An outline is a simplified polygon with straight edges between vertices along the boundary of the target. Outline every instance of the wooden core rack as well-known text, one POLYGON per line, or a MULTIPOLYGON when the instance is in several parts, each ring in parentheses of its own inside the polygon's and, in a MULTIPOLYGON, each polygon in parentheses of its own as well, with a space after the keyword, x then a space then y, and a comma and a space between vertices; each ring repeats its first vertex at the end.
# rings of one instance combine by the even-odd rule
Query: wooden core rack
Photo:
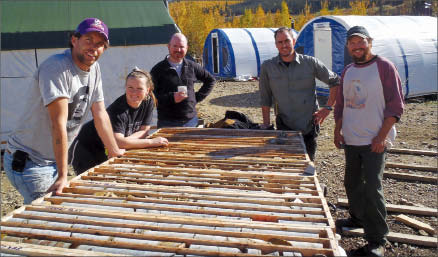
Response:
POLYGON ((213 129, 195 128, 165 128, 157 131, 151 137, 166 137, 170 142, 168 147, 151 148, 127 151, 123 157, 112 159, 72 179, 61 195, 50 194, 16 210, 3 218, 1 222, 1 252, 18 255, 109 256, 125 255, 136 256, 339 256, 338 246, 334 234, 334 224, 316 175, 307 175, 303 172, 313 165, 307 156, 301 134, 294 132, 254 130, 213 129))

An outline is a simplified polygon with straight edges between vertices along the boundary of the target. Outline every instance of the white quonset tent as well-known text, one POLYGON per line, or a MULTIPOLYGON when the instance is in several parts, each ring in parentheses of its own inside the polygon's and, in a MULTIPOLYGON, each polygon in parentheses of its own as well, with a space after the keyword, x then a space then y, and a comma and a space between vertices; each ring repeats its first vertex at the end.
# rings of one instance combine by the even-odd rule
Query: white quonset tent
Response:
MULTIPOLYGON (((387 58, 395 64, 402 79, 405 97, 412 97, 437 93, 437 21, 437 17, 419 16, 323 16, 313 19, 304 25, 299 34, 295 48, 298 52, 317 57, 335 72, 340 75, 345 65, 349 64, 351 60, 345 47, 347 29, 357 25, 365 26, 373 39, 372 52, 387 58)), ((324 83, 318 82, 317 86, 320 94, 327 94, 328 90, 324 83)))
POLYGON ((229 79, 246 80, 250 78, 259 76, 260 68, 261 64, 266 60, 271 58, 279 53, 275 46, 274 34, 275 28, 225 28, 223 29, 215 29, 211 31, 205 40, 203 54, 203 61, 204 67, 216 77, 223 79, 229 79))
POLYGON ((21 100, 25 96, 33 75, 39 65, 51 55, 62 52, 68 48, 69 35, 84 18, 91 17, 101 18, 109 28, 110 38, 110 48, 103 54, 99 60, 102 73, 105 104, 108 105, 124 93, 124 81, 127 74, 136 66, 148 70, 168 54, 167 44, 172 34, 179 31, 170 16, 163 0, 138 1, 134 0, 117 1, 95 0, 91 1, 83 0, 65 0, 61 1, 43 0, 16 1, 2 0, 1 5, 1 95, 1 142, 5 141, 8 135, 15 126, 19 116, 23 113, 21 100))

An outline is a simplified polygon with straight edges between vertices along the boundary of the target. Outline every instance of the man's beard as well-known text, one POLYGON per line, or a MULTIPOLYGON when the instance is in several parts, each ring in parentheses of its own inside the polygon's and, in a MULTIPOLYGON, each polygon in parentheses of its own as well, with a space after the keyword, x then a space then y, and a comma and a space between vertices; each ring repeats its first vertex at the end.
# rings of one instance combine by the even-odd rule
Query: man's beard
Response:
POLYGON ((361 63, 365 62, 366 56, 364 55, 360 57, 354 57, 352 58, 355 63, 361 63))
POLYGON ((369 54, 369 50, 367 49, 363 49, 364 53, 362 56, 357 57, 352 54, 351 56, 355 64, 356 63, 362 63, 366 62, 367 57, 369 54))
POLYGON ((76 57, 79 61, 81 63, 85 65, 90 66, 99 59, 98 58, 97 56, 93 61, 87 61, 85 55, 85 54, 78 53, 77 52, 76 57))

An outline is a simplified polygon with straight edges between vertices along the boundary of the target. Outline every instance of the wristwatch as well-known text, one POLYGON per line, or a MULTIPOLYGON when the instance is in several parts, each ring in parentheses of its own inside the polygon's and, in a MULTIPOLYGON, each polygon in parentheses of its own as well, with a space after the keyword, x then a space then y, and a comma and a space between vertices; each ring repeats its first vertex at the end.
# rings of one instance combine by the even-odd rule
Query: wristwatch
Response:
POLYGON ((331 106, 324 106, 321 108, 324 108, 330 111, 334 110, 333 109, 333 107, 331 106))

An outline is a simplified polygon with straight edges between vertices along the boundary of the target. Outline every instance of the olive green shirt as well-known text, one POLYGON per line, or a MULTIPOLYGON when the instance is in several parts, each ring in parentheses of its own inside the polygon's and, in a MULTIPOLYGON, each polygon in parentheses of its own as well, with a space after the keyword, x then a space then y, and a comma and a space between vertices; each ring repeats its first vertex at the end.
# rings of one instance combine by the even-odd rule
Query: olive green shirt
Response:
POLYGON ((280 55, 266 61, 261 65, 259 86, 262 106, 272 106, 273 102, 277 104, 278 110, 277 116, 279 115, 284 124, 292 130, 301 131, 304 135, 310 132, 312 128, 313 114, 318 108, 318 104, 316 96, 316 78, 325 83, 330 87, 339 86, 340 80, 338 75, 325 67, 324 63, 313 57, 295 53, 295 58, 288 66, 281 60, 280 55))

